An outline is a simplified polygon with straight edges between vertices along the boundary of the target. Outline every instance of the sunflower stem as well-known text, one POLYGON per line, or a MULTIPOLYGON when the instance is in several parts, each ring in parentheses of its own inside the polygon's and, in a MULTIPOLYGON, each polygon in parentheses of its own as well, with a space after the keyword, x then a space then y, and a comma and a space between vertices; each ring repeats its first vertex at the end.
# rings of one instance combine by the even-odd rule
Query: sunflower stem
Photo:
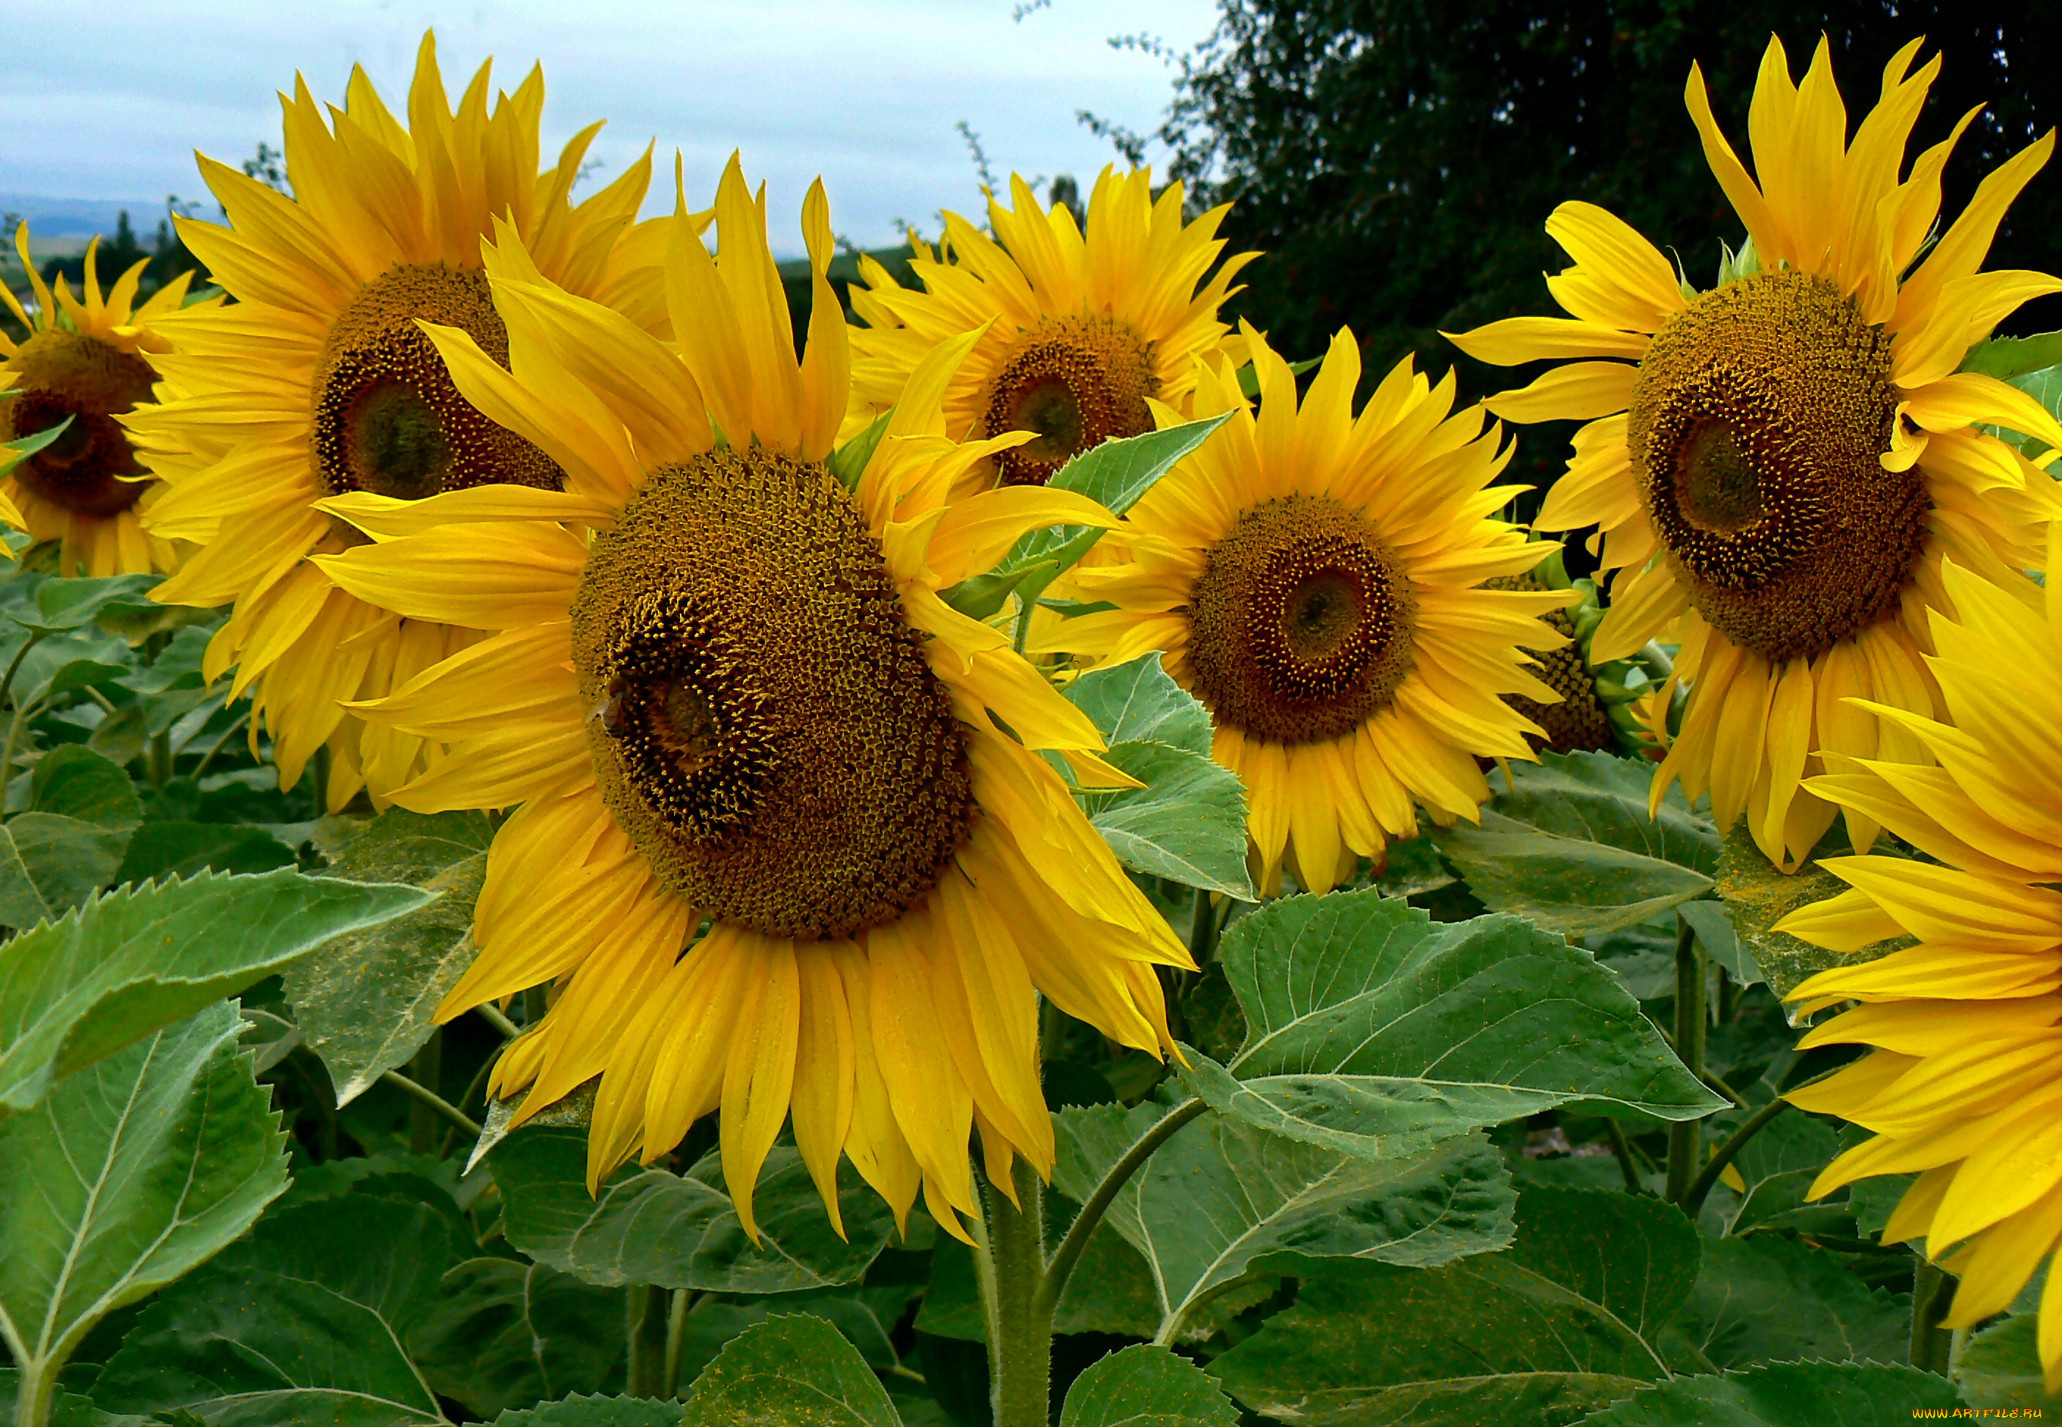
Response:
POLYGON ((1038 1294, 1049 1320, 1093 1231, 1121 1189, 1152 1154, 1175 1133, 1208 1109, 1201 1099, 1192 1099, 1178 1106, 1147 1130, 1112 1166, 1082 1206, 1046 1268, 1038 1294))
MULTIPOLYGON (((1691 923, 1678 916, 1674 1051, 1693 1076, 1702 1079, 1706 1026, 1705 987, 1705 960, 1691 923)), ((1665 1199, 1682 1206, 1701 1166, 1703 1137, 1701 1121, 1687 1120, 1670 1126, 1665 1199)))
MULTIPOLYGON (((409 1079, 426 1090, 436 1091, 441 1084, 441 1028, 433 1028, 428 1038, 411 1059, 409 1066, 409 1079)), ((435 1150, 439 1128, 439 1113, 418 1096, 410 1106, 410 1152, 417 1154, 429 1154, 435 1150)))
POLYGON ((1014 629, 1012 643, 1014 651, 1021 656, 1025 654, 1032 617, 1038 602, 1035 595, 1027 597, 1021 589, 1017 593, 1019 607, 1014 629))
POLYGON ((1684 1212, 1694 1220, 1706 1198, 1724 1170, 1734 1159, 1748 1141, 1787 1107, 1788 1102, 1777 1098, 1759 1109, 1736 1129, 1731 1136, 1714 1149, 1709 1159, 1689 1186, 1680 1204, 1684 1212))
POLYGON ((663 1376, 658 1396, 663 1399, 677 1398, 678 1394, 686 1320, 693 1306, 695 1295, 687 1288, 672 1291, 667 1314, 664 1353, 663 1376))
POLYGON ((648 1284, 640 1290, 634 1288, 629 1292, 626 1311, 629 1360, 627 1394, 632 1397, 660 1397, 666 1352, 671 1294, 664 1287, 648 1284))
MULTIPOLYGON (((386 1071, 381 1074, 380 1081, 391 1084, 471 1137, 477 1139, 483 1132, 482 1127, 435 1093, 417 1082, 394 1071, 386 1071)), ((324 1158, 335 1158, 333 1152, 324 1158)))
POLYGON ((57 1366, 42 1358, 17 1359, 20 1370, 15 1408, 14 1421, 20 1427, 46 1427, 58 1384, 57 1366))
POLYGON ((1953 1332, 1941 1326, 1953 1296, 1955 1280, 1937 1265, 1921 1258, 1916 1265, 1909 1347, 1909 1359, 1913 1367, 1945 1376, 1949 1370, 1953 1341, 1953 1332))
POLYGON ((1639 1194, 1643 1188, 1639 1171, 1633 1157, 1632 1147, 1622 1126, 1614 1119, 1607 1119, 1605 1123, 1612 1150, 1619 1164, 1628 1193, 1639 1194))
POLYGON ((1043 1293, 1046 1271, 1040 1182, 1027 1163, 1017 1160, 1013 1180, 1016 1203, 984 1177, 986 1273, 981 1276, 988 1338, 993 1420, 996 1427, 1048 1427, 1053 1307, 1043 1293))
POLYGON ((1208 965, 1214 953, 1219 933, 1218 910, 1213 904, 1210 892, 1201 888, 1195 888, 1188 945, 1193 960, 1198 968, 1208 965))

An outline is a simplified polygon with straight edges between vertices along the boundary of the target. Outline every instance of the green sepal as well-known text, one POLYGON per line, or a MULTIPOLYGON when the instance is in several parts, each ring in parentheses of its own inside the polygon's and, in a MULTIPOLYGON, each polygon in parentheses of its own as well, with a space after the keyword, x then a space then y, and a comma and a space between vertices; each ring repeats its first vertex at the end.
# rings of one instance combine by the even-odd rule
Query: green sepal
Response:
POLYGON ((893 413, 893 408, 878 417, 850 441, 835 449, 826 462, 827 469, 849 490, 855 489, 885 434, 893 413))

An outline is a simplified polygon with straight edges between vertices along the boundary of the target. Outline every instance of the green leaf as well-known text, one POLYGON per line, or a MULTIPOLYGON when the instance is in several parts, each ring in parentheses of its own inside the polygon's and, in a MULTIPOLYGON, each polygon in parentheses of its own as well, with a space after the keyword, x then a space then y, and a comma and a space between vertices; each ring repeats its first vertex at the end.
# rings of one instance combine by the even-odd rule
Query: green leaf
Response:
MULTIPOLYGON (((1257 400, 1261 395, 1257 370, 1250 363, 1239 368, 1238 375, 1241 391, 1247 398, 1257 400)), ((1321 364, 1322 358, 1313 358, 1288 364, 1292 375, 1300 375, 1316 368, 1321 364)))
POLYGON ((621 1289, 598 1288, 544 1266, 505 1258, 473 1258, 457 1264, 445 1275, 439 1296, 408 1335, 407 1344, 425 1379, 438 1394, 456 1400, 479 1417, 572 1393, 621 1391, 625 1378, 625 1292, 621 1289))
POLYGON ((1980 373, 2004 380, 2010 380, 2062 364, 2062 330, 2025 338, 1995 338, 1984 342, 1969 350, 1960 367, 1960 371, 1980 373))
POLYGON ((1647 813, 1652 764, 1602 753, 1580 752, 1564 755, 1544 753, 1540 764, 1515 764, 1507 786, 1501 773, 1490 775, 1497 797, 1483 809, 1480 828, 1463 823, 1431 834, 1477 898, 1494 911, 1512 912, 1572 938, 1632 925, 1710 892, 1718 865, 1721 840, 1708 818, 1692 812, 1674 787, 1654 820, 1647 813))
POLYGON ((762 1242, 755 1248, 742 1231, 721 1180, 719 1155, 712 1151, 683 1176, 658 1168, 621 1168, 590 1197, 585 1182, 586 1135, 578 1130, 524 1127, 493 1149, 488 1160, 505 1197, 504 1220, 508 1241, 541 1263, 599 1285, 644 1284, 726 1293, 778 1293, 817 1289, 857 1280, 886 1244, 893 1223, 886 1205, 847 1169, 840 1174, 840 1205, 848 1240, 836 1235, 797 1151, 783 1144, 770 1151, 753 1197, 762 1242))
POLYGON ((868 1364, 832 1325, 819 1317, 796 1314, 775 1316, 746 1330, 726 1346, 696 1380, 683 1417, 684 1427, 729 1427, 746 1422, 761 1427, 899 1427, 902 1420, 868 1364))
POLYGON ((33 631, 51 635, 92 625, 109 606, 148 605, 147 592, 163 579, 157 574, 128 574, 102 578, 46 579, 36 588, 34 612, 25 610, 13 613, 14 621, 33 631))
POLYGON ((558 1401, 542 1403, 521 1411, 505 1411, 492 1420, 492 1427, 681 1427, 683 1410, 678 1402, 621 1397, 577 1396, 558 1401))
POLYGON ((154 821, 141 824, 130 837, 115 883, 191 877, 210 870, 229 873, 255 873, 299 865, 294 850, 263 829, 245 824, 174 821, 154 821))
POLYGON ((1238 1412, 1203 1371, 1165 1348, 1147 1344, 1125 1348, 1094 1363, 1077 1378, 1067 1392, 1059 1427, 1238 1427, 1238 1412))
POLYGON ((1793 875, 1782 874, 1760 852, 1742 825, 1724 839, 1716 886, 1739 939, 1750 950, 1769 987, 1779 999, 1818 971, 1874 959, 1913 942, 1908 938, 1886 940, 1850 953, 1833 952, 1772 929, 1775 923, 1798 908, 1845 892, 1848 886, 1812 862, 1793 875))
POLYGON ((1066 698, 1089 716, 1108 743, 1151 741, 1207 756, 1212 748, 1212 728, 1206 708, 1164 671, 1159 654, 1149 654, 1126 663, 1085 672, 1065 688, 1066 698))
POLYGON ((893 415, 892 410, 881 414, 851 440, 832 452, 826 464, 831 473, 848 489, 855 489, 885 434, 893 415))
MULTIPOLYGON (((1415 1157, 1373 1162, 1271 1135, 1236 1120, 1207 1114, 1176 1132, 1121 1189, 1107 1212, 1107 1221, 1153 1268, 1160 1342, 1177 1341, 1199 1308, 1217 1294, 1268 1270, 1268 1256, 1360 1257, 1411 1265, 1434 1264, 1499 1248, 1509 1239, 1513 1193, 1499 1157, 1481 1136, 1457 1137, 1415 1157)), ((1053 1116, 1059 1144, 1053 1186, 1077 1202, 1085 1202, 1112 1165, 1169 1109, 1149 1102, 1127 1111, 1119 1105, 1072 1108, 1053 1116)))
POLYGON ((1703 1244, 1702 1270, 1678 1321, 1686 1336, 1717 1369, 1731 1369, 1775 1359, 1869 1360, 1891 1364, 1906 1361, 1911 1311, 1909 1295, 1871 1289, 1824 1250, 1772 1234, 1710 1239, 1703 1244))
MULTIPOLYGON (((1228 413, 1132 437, 1109 440, 1074 458, 1048 481, 1048 488, 1081 493, 1117 515, 1124 514, 1179 461, 1197 449, 1228 417, 1228 413)), ((1052 576, 1074 564, 1101 538, 1102 530, 1071 526, 1058 526, 1027 532, 1011 549, 990 575, 1024 572, 1048 562, 1053 569, 1036 582, 1041 591, 1052 576)), ((941 593, 947 600, 962 586, 941 593)))
POLYGON ((18 814, 0 829, 0 923, 24 929, 51 920, 84 903, 115 880, 131 836, 130 828, 110 827, 59 814, 33 811, 18 814))
POLYGON ((1557 1106, 1615 1107, 1672 1120, 1701 1117, 1725 1105, 1680 1064, 1633 999, 1590 954, 1507 915, 1436 924, 1424 911, 1369 890, 1281 899, 1235 922, 1222 941, 1220 958, 1247 1020, 1247 1040, 1226 1074, 1201 1058, 1186 1077, 1217 1108, 1268 1130, 1349 1153, 1378 1157, 1557 1106))
POLYGON ((435 1009, 477 955, 470 936, 474 904, 483 881, 492 830, 483 814, 470 812, 424 815, 393 808, 372 820, 331 858, 330 875, 361 882, 411 884, 438 895, 408 915, 336 940, 288 971, 283 989, 309 1044, 329 1070, 338 1106, 347 1105, 388 1071, 406 1062, 433 1034, 435 1009))
POLYGON ((1958 1356, 1955 1369, 1963 1401, 1973 1407, 2038 1409, 2034 1417, 2058 1407, 2058 1398, 2047 1395, 2038 1350, 2038 1313, 2014 1313, 1973 1334, 1958 1356))
POLYGON ((1568 1423, 1669 1373, 1659 1337, 1687 1297, 1698 1274, 1698 1238, 1687 1218, 1661 1202, 1614 1192, 1533 1188, 1519 1198, 1515 1241, 1508 1250, 1424 1271, 1370 1263, 1334 1265, 1302 1281, 1298 1302, 1212 1364, 1225 1390, 1258 1413, 1313 1427, 1412 1422, 1568 1423))
POLYGON ((1760 983, 1763 977, 1750 947, 1739 939, 1730 916, 1722 902, 1713 900, 1699 900, 1683 903, 1675 909, 1678 915, 1691 926, 1708 957, 1721 966, 1742 987, 1760 983))
POLYGON ((1943 1378, 1907 1366, 1853 1363, 1788 1362, 1766 1364, 1717 1376, 1684 1377, 1656 1388, 1643 1389, 1629 1400, 1582 1420, 1597 1427, 1824 1427, 1828 1424, 1886 1424, 1912 1420, 1920 1408, 1953 1408, 1959 1405, 1953 1387, 1943 1378))
MULTIPOLYGON (((6 476, 27 459, 60 439, 73 422, 74 417, 68 415, 53 426, 25 436, 15 437, 0 443, 0 477, 6 476)), ((10 391, 1 395, 13 395, 10 391)))
POLYGON ((31 809, 70 817, 99 827, 128 830, 143 821, 143 806, 125 769, 80 745, 59 745, 36 763, 31 780, 31 809))
MULTIPOLYGON (((1808 1205, 1805 1195, 1814 1179, 1840 1149, 1838 1135, 1827 1123, 1801 1112, 1782 1112, 1747 1142, 1733 1162, 1747 1187, 1744 1195, 1736 1195, 1729 1189, 1716 1190, 1706 1209, 1727 1235, 1738 1235, 1759 1227, 1838 1230, 1852 1213, 1842 1194, 1830 1200, 1808 1205)), ((1712 1143, 1723 1141, 1751 1112, 1733 1110, 1715 1118, 1707 1128, 1712 1143)))
MULTIPOLYGON (((46 1427, 148 1427, 143 1417, 131 1415, 114 1415, 102 1411, 87 1397, 59 1389, 54 1395, 46 1427)), ((0 1368, 0 1427, 14 1427, 17 1421, 16 1411, 20 1374, 13 1368, 0 1368)))
POLYGON ((94 1385, 95 1401, 117 1409, 147 1412, 187 1409, 212 1427, 266 1427, 285 1422, 319 1422, 332 1427, 381 1427, 446 1420, 402 1345, 404 1334, 431 1306, 455 1248, 447 1222, 432 1206, 354 1195, 279 1212, 201 1272, 161 1293, 144 1313, 94 1385))
POLYGON ((56 1080, 277 971, 333 936, 377 923, 424 904, 427 895, 413 888, 350 883, 283 870, 251 877, 210 875, 158 886, 119 890, 0 946, 0 1110, 29 1108, 40 1100, 56 1080))
POLYGON ((1108 762, 1147 786, 1111 792, 1084 790, 1084 810, 1125 868, 1247 901, 1256 900, 1246 866, 1246 798, 1238 776, 1204 755, 1150 740, 1114 743, 1104 756, 1108 762))
POLYGON ((19 1369, 53 1375, 100 1318, 187 1274, 244 1232, 287 1182, 284 1134, 236 1041, 243 1026, 232 1004, 222 1002, 109 1054, 57 1084, 36 1108, 0 1119, 0 1334, 19 1369))

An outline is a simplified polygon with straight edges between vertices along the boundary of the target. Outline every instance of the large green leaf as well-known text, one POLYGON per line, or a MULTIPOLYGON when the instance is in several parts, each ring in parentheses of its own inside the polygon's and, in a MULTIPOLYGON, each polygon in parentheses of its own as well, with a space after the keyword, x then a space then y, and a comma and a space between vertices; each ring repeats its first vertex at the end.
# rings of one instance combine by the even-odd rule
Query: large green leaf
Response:
POLYGON ((130 837, 115 882, 136 882, 194 876, 204 872, 255 873, 299 865, 295 851, 265 829, 244 824, 179 821, 150 821, 139 826, 130 837))
POLYGON ((31 807, 37 811, 63 815, 102 827, 131 829, 143 820, 143 806, 126 771, 108 759, 80 745, 62 745, 49 751, 36 764, 31 776, 31 807))
MULTIPOLYGON (((46 1427, 149 1427, 144 1418, 129 1414, 116 1415, 101 1411, 88 1397, 60 1390, 53 1397, 46 1427)), ((0 1368, 0 1427, 15 1427, 20 1375, 14 1368, 0 1368)))
POLYGON ((1203 1371, 1165 1348, 1148 1344, 1129 1347, 1105 1357, 1087 1368, 1068 1389, 1059 1427, 1238 1427, 1238 1412, 1203 1371))
MULTIPOLYGON (((1845 892, 1848 886, 1812 862, 1793 875, 1782 874, 1760 852, 1742 826, 1725 837, 1716 886, 1739 939, 1751 952, 1772 991, 1780 998, 1818 971, 1869 960, 1913 943, 1911 938, 1890 939, 1847 953, 1826 950, 1774 929, 1775 923, 1798 908, 1845 892)), ((1875 851, 1891 850, 1880 844, 1875 851)))
MULTIPOLYGON (((1840 1148, 1839 1136, 1826 1122, 1799 1111, 1787 1111, 1763 1126, 1732 1161, 1746 1187, 1743 1195, 1722 1186, 1715 1189, 1704 1210, 1705 1226, 1732 1236, 1767 1227, 1838 1232, 1852 1213, 1847 1191, 1837 1191, 1827 1199, 1811 1204, 1806 1199, 1808 1188, 1840 1148)), ((1749 1111, 1729 1110, 1706 1126, 1711 1141, 1720 1142, 1748 1117, 1749 1111)))
POLYGON ((492 1427, 682 1427, 682 1406, 676 1402, 623 1397, 576 1396, 558 1401, 540 1403, 530 1408, 503 1412, 492 1420, 492 1427))
MULTIPOLYGON (((1457 1137, 1416 1156, 1375 1161, 1268 1134, 1238 1120, 1207 1114, 1177 1131, 1118 1192, 1105 1219, 1152 1267, 1158 1317, 1155 1335, 1161 1342, 1179 1341, 1201 1305, 1270 1267, 1270 1256, 1361 1257, 1399 1264, 1430 1265, 1499 1248, 1509 1240, 1513 1194, 1499 1157, 1481 1137, 1457 1137)), ((1053 1185, 1076 1202, 1084 1202, 1116 1161, 1169 1111, 1165 1105, 1148 1103, 1129 1110, 1111 1105, 1071 1108, 1054 1115, 1059 1150, 1053 1185)))
POLYGON ((2037 1409, 2034 1418, 2062 1407, 2062 1400, 2047 1394, 2038 1349, 2039 1318, 2037 1312, 2015 1312, 1973 1334, 1957 1357, 1955 1369, 1963 1400, 1973 1407, 2037 1409))
POLYGON ((0 1119, 0 1335, 19 1368, 55 1373, 98 1320, 189 1272, 244 1232, 287 1182, 284 1136, 237 1043, 243 1023, 226 1001, 109 1053, 56 1084, 35 1108, 0 1119))
POLYGON ((1213 1363, 1226 1391, 1260 1414, 1314 1427, 1426 1422, 1566 1423, 1667 1375, 1674 1363, 1661 1337, 1698 1277, 1698 1239, 1690 1223, 1669 1205, 1620 1193, 1533 1188, 1518 1201, 1516 1240, 1508 1250, 1431 1269, 1401 1269, 1378 1263, 1334 1264, 1302 1281, 1298 1302, 1213 1363))
POLYGON ((388 1071, 408 1061, 434 1031, 433 1011, 477 955, 470 937, 473 907, 483 881, 491 829, 483 813, 469 812, 423 815, 393 808, 368 823, 331 858, 330 875, 361 882, 412 884, 438 896, 411 914, 336 940, 288 971, 284 990, 310 1046, 329 1070, 338 1105, 348 1104, 388 1071))
POLYGON ((1959 1406, 1954 1389, 1944 1378, 1906 1366, 1863 1363, 1785 1362, 1765 1364, 1717 1376, 1684 1377, 1637 1393, 1633 1398, 1582 1420, 1598 1427, 1828 1427, 1871 1427, 1914 1420, 1919 1409, 1950 1409, 1959 1406))
POLYGON ((110 607, 148 605, 147 592, 162 580, 160 575, 138 573, 96 578, 45 579, 36 587, 33 607, 12 612, 12 617, 26 628, 39 633, 55 634, 82 628, 97 621, 110 607))
POLYGON ((1960 371, 1984 373, 2007 381, 2062 364, 2062 330, 2024 338, 2005 337, 1988 340, 1970 349, 1961 363, 1960 371))
POLYGON ((456 1247, 447 1220, 432 1206, 357 1194, 280 1211, 201 1272, 162 1292, 140 1318, 93 1386, 96 1402, 121 1411, 162 1412, 186 1409, 211 1427, 265 1427, 284 1422, 314 1422, 330 1427, 380 1427, 445 1419, 403 1346, 406 1333, 430 1310, 456 1247))
POLYGON ((332 937, 378 923, 424 904, 430 895, 411 887, 354 883, 281 871, 255 876, 212 876, 108 893, 75 912, 0 946, 0 1111, 27 1108, 41 1099, 55 1080, 265 977, 332 937))
POLYGON ((686 1406, 684 1427, 732 1427, 745 1422, 767 1427, 901 1427, 901 1418, 865 1360, 828 1321, 807 1314, 778 1315, 741 1333, 724 1348, 696 1380, 686 1406))
POLYGON ((481 1417, 570 1394, 621 1391, 625 1378, 625 1290, 597 1287, 542 1265, 504 1258, 472 1258, 453 1266, 445 1276, 440 1293, 406 1338, 410 1352, 431 1387, 481 1417))
POLYGON ((1477 897, 1492 910, 1510 912, 1567 935, 1582 936, 1632 925, 1711 891, 1721 844, 1710 819, 1690 810, 1674 787, 1654 819, 1647 812, 1653 764, 1594 752, 1544 753, 1539 764, 1520 764, 1490 778, 1496 798, 1483 809, 1481 825, 1437 829, 1431 835, 1477 897))
POLYGON ((503 1139, 487 1159, 505 1196, 504 1223, 509 1241, 541 1263, 599 1285, 645 1284, 725 1293, 774 1293, 813 1290, 857 1280, 885 1245, 894 1224, 885 1204, 848 1169, 840 1174, 840 1208, 848 1238, 836 1235, 798 1152, 788 1145, 775 1146, 762 1169, 753 1202, 762 1241, 756 1248, 744 1234, 722 1183, 718 1154, 712 1151, 683 1176, 658 1168, 622 1168, 591 1197, 585 1182, 586 1135, 578 1130, 527 1127, 503 1139))
POLYGON ((0 924, 24 928, 50 921, 81 905, 115 880, 132 834, 131 828, 107 826, 60 814, 28 810, 12 818, 0 831, 0 924))
POLYGON ((1867 1360, 1890 1363, 1906 1361, 1911 1311, 1909 1296, 1871 1289, 1827 1253, 1798 1240, 1765 1234, 1707 1240, 1703 1246, 1701 1273, 1678 1321, 1689 1339, 1717 1369, 1733 1369, 1775 1359, 1867 1360))
POLYGON ((1108 761, 1146 785, 1139 789, 1083 792, 1085 809, 1120 861, 1130 870, 1250 901, 1254 896, 1246 866, 1246 803, 1238 776, 1211 760, 1211 722, 1202 705, 1164 673, 1158 655, 1148 655, 1123 665, 1082 675, 1066 689, 1067 697, 1090 716, 1109 745, 1108 761))
POLYGON ((1423 911, 1371 890, 1281 899, 1237 921, 1224 937, 1220 959, 1247 1021, 1246 1043, 1225 1072, 1198 1055, 1185 1078, 1215 1107, 1272 1131, 1349 1153, 1384 1157, 1439 1138, 1573 1103, 1677 1119, 1701 1117, 1724 1105, 1681 1065, 1616 977, 1585 952, 1508 915, 1437 924, 1423 911))

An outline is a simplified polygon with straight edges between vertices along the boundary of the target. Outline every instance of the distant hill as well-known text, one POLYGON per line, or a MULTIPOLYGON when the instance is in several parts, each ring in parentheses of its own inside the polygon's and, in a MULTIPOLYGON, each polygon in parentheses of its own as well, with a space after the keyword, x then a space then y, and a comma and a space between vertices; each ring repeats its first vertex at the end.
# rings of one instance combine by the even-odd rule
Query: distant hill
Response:
MULTIPOLYGON (((117 200, 74 199, 0 191, 0 214, 17 214, 28 222, 35 239, 74 237, 83 239, 96 234, 112 234, 120 212, 126 210, 138 232, 151 232, 166 211, 163 199, 117 200)), ((11 232, 4 236, 11 242, 11 232)))

